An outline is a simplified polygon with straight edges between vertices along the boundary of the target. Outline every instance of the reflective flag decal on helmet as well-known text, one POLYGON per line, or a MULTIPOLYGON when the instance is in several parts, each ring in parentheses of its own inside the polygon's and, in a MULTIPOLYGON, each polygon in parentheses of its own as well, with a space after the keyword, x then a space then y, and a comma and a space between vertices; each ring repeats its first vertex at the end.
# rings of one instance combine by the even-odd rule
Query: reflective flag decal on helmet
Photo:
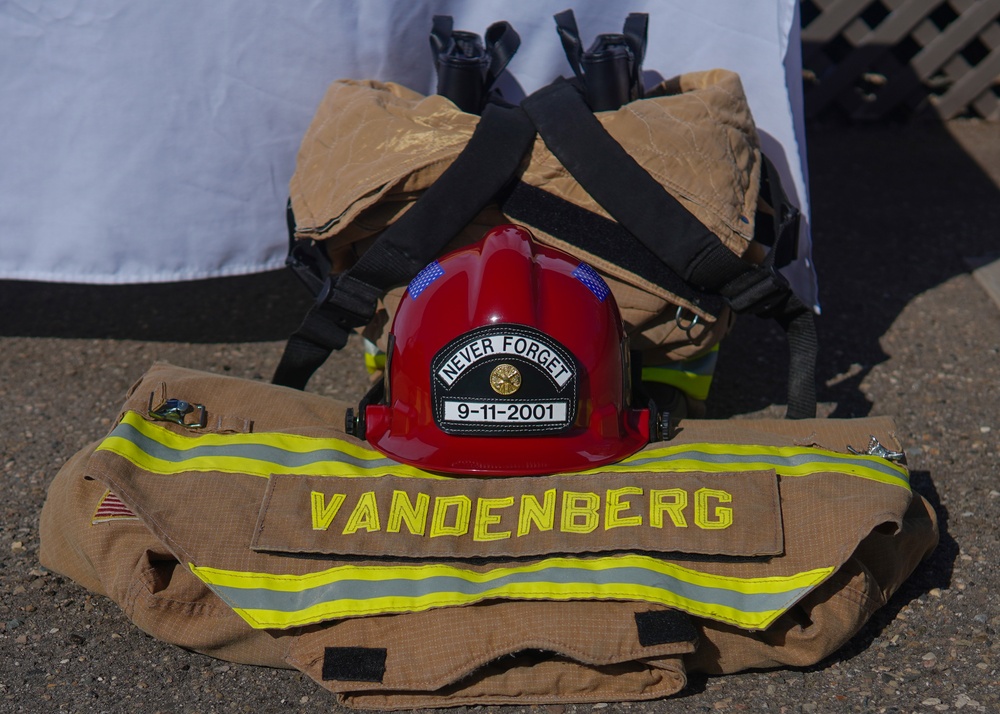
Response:
POLYGON ((408 285, 408 291, 411 297, 418 298, 420 294, 436 280, 445 274, 445 272, 438 261, 433 261, 419 272, 408 285))
POLYGON ((834 571, 833 567, 817 568, 785 577, 738 578, 714 575, 642 555, 623 555, 592 558, 550 558, 527 565, 478 571, 446 564, 398 565, 344 565, 305 575, 285 575, 243 572, 190 565, 190 570, 254 628, 288 628, 340 618, 421 611, 437 607, 460 606, 497 598, 528 600, 636 600, 664 605, 747 629, 763 629, 834 571))
MULTIPOLYGON (((119 424, 97 449, 118 454, 143 470, 161 474, 214 471, 255 475, 264 478, 276 473, 339 477, 392 475, 425 478, 448 478, 396 462, 377 451, 337 438, 310 437, 280 433, 216 434, 178 434, 163 426, 146 420, 136 412, 127 412, 119 424)), ((650 446, 616 464, 609 464, 585 473, 674 472, 703 472, 714 473, 773 469, 781 477, 801 477, 826 473, 839 473, 910 490, 907 469, 877 456, 838 453, 814 447, 783 447, 729 444, 681 444, 665 445, 650 446)))
POLYGON ((602 302, 607 298, 611 291, 601 276, 590 266, 582 262, 571 274, 579 280, 602 302))

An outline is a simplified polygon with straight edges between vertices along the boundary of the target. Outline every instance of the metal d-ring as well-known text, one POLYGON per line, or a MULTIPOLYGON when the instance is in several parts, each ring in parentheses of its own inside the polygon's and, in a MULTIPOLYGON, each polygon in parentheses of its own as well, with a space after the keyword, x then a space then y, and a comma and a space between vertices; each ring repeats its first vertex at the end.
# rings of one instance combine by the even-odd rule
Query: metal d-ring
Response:
POLYGON ((685 325, 683 322, 683 313, 685 309, 683 306, 678 306, 675 315, 675 322, 679 329, 683 330, 688 338, 688 339, 692 340, 694 339, 691 333, 692 329, 700 322, 700 316, 692 312, 693 318, 685 325))
POLYGON ((148 412, 149 416, 160 421, 168 421, 189 428, 204 428, 207 422, 205 406, 199 404, 193 405, 183 400, 175 399, 167 399, 155 408, 153 406, 154 393, 150 393, 148 412), (197 421, 186 421, 187 415, 197 410, 197 421))
POLYGON ((870 435, 868 447, 866 451, 858 451, 848 444, 847 448, 852 454, 859 455, 870 455, 879 457, 891 462, 899 464, 906 465, 906 459, 905 452, 891 450, 882 445, 874 435, 870 435))

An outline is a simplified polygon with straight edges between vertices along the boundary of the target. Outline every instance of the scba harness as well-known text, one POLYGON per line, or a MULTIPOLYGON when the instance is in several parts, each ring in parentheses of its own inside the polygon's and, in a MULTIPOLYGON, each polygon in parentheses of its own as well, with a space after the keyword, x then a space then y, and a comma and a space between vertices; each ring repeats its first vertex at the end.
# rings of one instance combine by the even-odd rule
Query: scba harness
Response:
POLYGON ((490 228, 509 221, 526 226, 543 244, 568 252, 596 269, 615 295, 646 382, 678 385, 693 398, 705 399, 718 343, 731 326, 732 315, 751 313, 776 319, 788 334, 790 349, 788 416, 801 418, 815 415, 814 369, 816 341, 812 312, 796 298, 777 269, 793 258, 799 231, 798 211, 787 201, 775 168, 759 150, 756 130, 737 74, 723 70, 686 74, 645 91, 640 80, 646 37, 646 15, 630 15, 621 34, 603 35, 584 53, 571 11, 557 16, 557 28, 576 78, 559 80, 512 107, 490 90, 520 42, 506 22, 491 26, 484 45, 475 34, 454 32, 446 18, 437 18, 432 37, 441 94, 426 97, 391 83, 340 81, 331 85, 303 141, 291 185, 289 263, 317 296, 316 304, 289 343, 273 381, 301 389, 332 350, 343 347, 351 333, 362 330, 384 353, 388 347, 385 330, 405 285, 444 252, 477 240, 490 228))
POLYGON ((937 525, 926 501, 911 491, 906 467, 881 456, 851 453, 871 439, 896 446, 889 419, 715 422, 687 421, 672 440, 649 444, 627 458, 578 473, 480 479, 448 477, 393 460, 340 430, 347 405, 297 391, 158 364, 134 386, 111 433, 67 462, 52 484, 41 517, 42 563, 117 602, 139 627, 160 639, 231 661, 300 669, 351 707, 374 708, 640 700, 667 696, 683 689, 688 672, 727 673, 748 668, 814 664, 845 643, 892 594, 937 543, 937 525), (158 406, 172 399, 204 411, 200 421, 164 419, 158 406))

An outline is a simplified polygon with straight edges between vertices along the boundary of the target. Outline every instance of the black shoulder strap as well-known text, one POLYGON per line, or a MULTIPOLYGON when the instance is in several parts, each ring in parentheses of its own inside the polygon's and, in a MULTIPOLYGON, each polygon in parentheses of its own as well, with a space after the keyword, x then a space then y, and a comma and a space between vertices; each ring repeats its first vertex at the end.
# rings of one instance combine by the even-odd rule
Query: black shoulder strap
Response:
POLYGON ((775 264, 779 268, 789 264, 798 257, 798 237, 800 225, 800 212, 789 200, 782 186, 778 170, 766 155, 761 154, 762 160, 760 184, 760 195, 768 208, 766 211, 759 210, 756 215, 754 240, 772 248, 776 251, 775 264))
POLYGON ((581 63, 583 48, 573 10, 568 9, 553 16, 557 26, 557 32, 561 40, 566 57, 576 77, 582 80, 583 74, 581 63))
POLYGON ((514 29, 508 22, 500 21, 489 26, 484 36, 486 50, 490 59, 485 82, 487 89, 491 89, 500 75, 505 69, 516 52, 520 45, 520 37, 514 29))
POLYGON ((632 80, 641 90, 642 86, 641 68, 645 57, 648 33, 648 13, 629 13, 623 26, 623 34, 634 56, 634 63, 632 80))
POLYGON ((686 280, 707 288, 717 288, 694 279, 700 256, 720 245, 717 237, 656 182, 603 127, 587 106, 581 94, 569 82, 559 80, 524 99, 522 107, 534 123, 546 145, 580 184, 619 224, 646 244, 660 259, 686 280))
POLYGON ((614 265, 668 291, 683 301, 694 305, 707 314, 717 318, 723 311, 726 302, 719 294, 699 289, 683 279, 646 246, 616 221, 582 207, 550 192, 519 181, 500 198, 499 204, 502 212, 514 221, 528 225, 575 246, 587 254, 614 265))
POLYGON ((492 104, 487 107, 467 146, 448 169, 401 218, 385 230, 353 267, 337 275, 328 277, 300 328, 290 337, 272 383, 303 389, 311 377, 335 349, 341 349, 354 329, 368 324, 375 315, 378 300, 392 287, 407 283, 439 253, 501 190, 518 170, 534 142, 535 128, 520 109, 492 104))
POLYGON ((687 281, 704 290, 721 294, 737 313, 752 313, 776 319, 788 333, 791 356, 787 416, 794 419, 815 416, 814 368, 817 344, 812 312, 792 292, 787 282, 775 268, 776 245, 761 266, 746 262, 732 252, 643 169, 605 129, 590 110, 579 91, 568 82, 559 80, 525 99, 521 104, 550 150, 579 183, 609 214, 668 266, 687 281))

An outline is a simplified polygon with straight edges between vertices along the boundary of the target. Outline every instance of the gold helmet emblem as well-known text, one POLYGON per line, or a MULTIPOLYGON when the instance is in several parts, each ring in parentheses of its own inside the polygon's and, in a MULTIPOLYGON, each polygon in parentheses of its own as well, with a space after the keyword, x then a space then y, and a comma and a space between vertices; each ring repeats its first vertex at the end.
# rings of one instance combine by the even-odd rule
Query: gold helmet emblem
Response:
POLYGON ((520 388, 522 380, 519 370, 513 365, 506 363, 501 363, 493 369, 490 375, 490 384, 493 390, 500 395, 505 396, 512 394, 520 388))

